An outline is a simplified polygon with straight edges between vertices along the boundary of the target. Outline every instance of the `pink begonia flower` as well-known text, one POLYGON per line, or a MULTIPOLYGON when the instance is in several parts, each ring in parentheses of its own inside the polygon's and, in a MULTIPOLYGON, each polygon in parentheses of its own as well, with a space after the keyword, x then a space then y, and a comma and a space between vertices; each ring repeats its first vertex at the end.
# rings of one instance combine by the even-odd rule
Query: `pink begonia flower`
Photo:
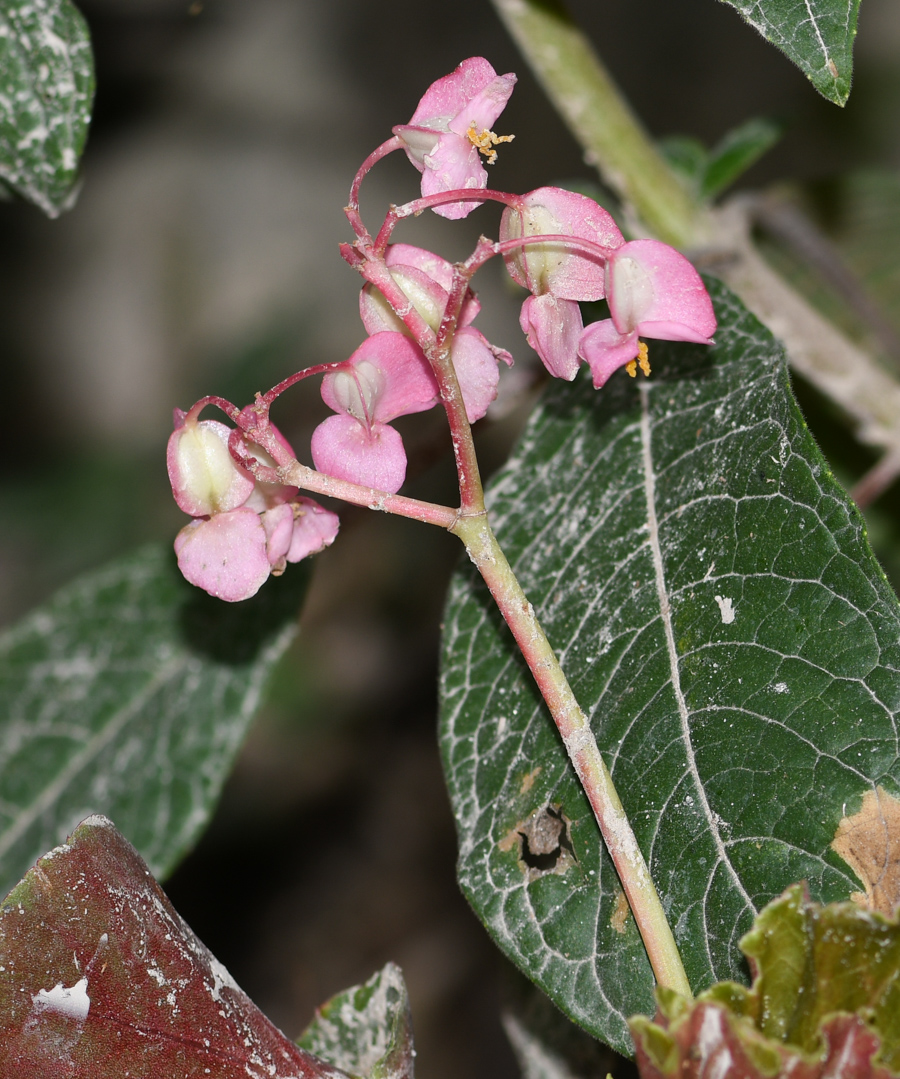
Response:
POLYGON ((438 400, 437 384, 424 355, 413 341, 399 332, 378 332, 366 339, 341 368, 325 376, 321 391, 323 400, 338 414, 327 419, 315 429, 310 444, 316 470, 336 477, 391 493, 397 492, 405 480, 406 456, 401 437, 389 423, 397 417, 430 409, 438 400))
MULTIPOLYGON (((487 174, 480 161, 481 153, 492 163, 496 158, 495 144, 511 141, 512 136, 497 136, 491 129, 508 101, 516 82, 514 73, 498 76, 489 62, 479 56, 464 61, 451 73, 432 84, 421 99, 408 124, 395 126, 392 132, 402 140, 409 159, 422 174, 421 192, 423 196, 459 189, 484 189, 487 185, 487 174)), ((433 208, 435 212, 449 219, 465 218, 480 202, 456 202, 433 208)))
MULTIPOLYGON (((195 517, 176 537, 175 546, 179 567, 187 581, 230 603, 253 596, 271 573, 277 575, 284 571, 286 562, 296 562, 332 543, 340 526, 338 517, 306 497, 297 497, 297 487, 258 481, 234 461, 227 447, 231 429, 216 421, 185 421, 185 414, 176 410, 176 430, 170 438, 167 458, 173 493, 180 507, 195 517)), ((250 446, 250 452, 259 461, 273 467, 273 460, 260 446, 250 446)), ((275 438, 293 455, 290 446, 278 430, 270 426, 275 438)))
MULTIPOLYGON (((496 396, 499 379, 498 360, 511 366, 513 359, 507 351, 493 346, 470 324, 481 308, 476 295, 469 290, 462 306, 451 350, 451 355, 470 424, 482 418, 496 396)), ((388 247, 385 260, 393 278, 431 329, 438 331, 448 301, 453 277, 453 266, 447 260, 426 250, 406 244, 396 244, 388 247)), ((360 314, 367 332, 371 335, 386 331, 400 332, 408 336, 409 332, 378 289, 367 284, 360 293, 360 314)))
MULTIPOLYGON (((516 248, 504 256, 508 271, 516 282, 532 292, 521 309, 520 324, 530 344, 551 374, 570 381, 575 377, 580 363, 577 353, 578 341, 584 327, 578 301, 600 300, 605 296, 605 262, 602 253, 593 254, 567 246, 562 242, 547 241, 516 248)), ((500 232, 501 242, 536 235, 564 235, 587 240, 609 251, 622 246, 624 240, 611 215, 589 197, 555 187, 544 187, 524 195, 521 205, 504 209, 500 232)))
MULTIPOLYGON (((501 219, 500 242, 535 235, 564 235, 586 240, 612 251, 623 245, 624 239, 610 214, 587 196, 555 187, 543 187, 523 195, 521 206, 505 208, 501 219)), ((508 271, 515 281, 536 295, 551 293, 558 298, 577 301, 596 301, 605 296, 604 260, 600 254, 594 255, 558 242, 545 242, 516 248, 504 257, 508 271)))
POLYGON ((716 320, 709 296, 697 271, 683 255, 662 242, 653 240, 636 240, 623 245, 608 259, 606 270, 606 296, 612 318, 589 325, 579 339, 578 354, 591 368, 594 386, 599 389, 619 366, 631 365, 629 373, 634 374, 637 362, 645 373, 649 373, 646 345, 638 338, 647 337, 665 340, 712 344, 711 337, 716 328, 716 320))

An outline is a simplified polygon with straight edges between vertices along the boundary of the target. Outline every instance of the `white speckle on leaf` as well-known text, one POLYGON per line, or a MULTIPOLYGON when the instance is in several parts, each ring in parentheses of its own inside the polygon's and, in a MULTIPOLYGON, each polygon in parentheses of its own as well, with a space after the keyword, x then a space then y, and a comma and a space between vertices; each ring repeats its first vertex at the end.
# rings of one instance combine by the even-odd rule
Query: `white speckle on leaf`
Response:
POLYGON ((236 991, 240 992, 239 988, 228 970, 214 957, 210 956, 209 961, 210 969, 213 975, 214 983, 210 990, 212 996, 215 1001, 221 1001, 221 991, 223 987, 228 987, 236 991))
POLYGON ((727 625, 735 622, 736 613, 733 606, 733 598, 716 595, 714 598, 719 607, 721 619, 722 623, 727 625))
POLYGON ((789 688, 787 683, 782 681, 782 682, 775 683, 772 687, 773 691, 780 694, 789 693, 789 688))
POLYGON ((33 1006, 38 1011, 53 1011, 70 1017, 79 1022, 84 1022, 88 1014, 90 1006, 90 999, 87 992, 87 978, 83 978, 70 987, 64 987, 60 981, 51 990, 41 990, 32 997, 33 1006))

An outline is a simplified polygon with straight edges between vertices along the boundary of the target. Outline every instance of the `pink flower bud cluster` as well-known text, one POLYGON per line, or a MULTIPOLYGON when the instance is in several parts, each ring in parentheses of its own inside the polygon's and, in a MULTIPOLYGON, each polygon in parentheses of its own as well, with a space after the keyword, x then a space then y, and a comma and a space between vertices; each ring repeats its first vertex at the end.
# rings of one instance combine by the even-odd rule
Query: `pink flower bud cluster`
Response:
POLYGON ((501 225, 501 242, 543 235, 587 241, 582 248, 563 239, 545 240, 513 248, 505 259, 512 278, 532 293, 523 304, 519 324, 551 375, 572 381, 582 360, 590 367, 595 388, 601 388, 615 370, 638 360, 647 372, 646 347, 640 337, 710 344, 716 321, 709 296, 697 271, 683 255, 664 243, 648 239, 626 242, 609 214, 589 197, 550 186, 525 194, 520 205, 505 209, 501 225), (606 298, 611 317, 584 327, 578 301, 593 301, 606 298))
POLYGON ((497 391, 500 362, 513 363, 510 354, 490 344, 472 324, 481 307, 473 291, 462 286, 486 259, 501 252, 512 279, 529 292, 519 315, 521 328, 551 375, 571 381, 584 361, 598 389, 617 368, 650 370, 643 337, 708 344, 717 325, 709 296, 696 270, 680 252, 657 240, 626 240, 608 212, 586 196, 551 186, 520 196, 489 190, 481 158, 494 163, 497 145, 512 140, 491 130, 516 85, 514 74, 499 76, 485 59, 474 56, 428 88, 410 120, 364 162, 353 185, 347 213, 358 240, 341 251, 367 280, 360 297, 360 313, 368 337, 345 362, 314 367, 290 377, 242 413, 226 402, 206 397, 187 414, 176 411, 176 428, 169 441, 167 467, 177 503, 195 519, 180 531, 175 543, 180 568, 189 581, 229 602, 253 596, 268 576, 332 543, 339 519, 288 485, 261 481, 233 458, 229 442, 238 435, 222 423, 196 419, 204 403, 216 402, 239 424, 245 461, 256 475, 273 475, 273 465, 293 459, 293 450, 268 421, 267 407, 289 384, 324 371, 321 394, 332 414, 314 430, 310 451, 318 472, 387 495, 397 494, 406 477, 407 459, 401 436, 392 423, 399 417, 429 410, 441 401, 437 369, 456 439, 464 438, 461 403, 470 424, 484 416, 497 391), (374 161, 401 147, 421 174, 423 203, 445 218, 462 219, 483 202, 472 191, 505 204, 498 245, 484 239, 459 271, 437 254, 406 244, 387 244, 397 220, 422 210, 422 202, 392 210, 375 242, 363 226, 358 211, 358 185, 374 161), (584 326, 580 303, 606 299, 611 317, 584 326), (461 401, 445 362, 447 346, 461 401))
MULTIPOLYGON (((201 421, 176 409, 174 431, 168 442, 167 465, 174 496, 179 507, 194 518, 176 537, 175 546, 179 568, 189 582, 230 603, 254 596, 270 574, 280 575, 288 562, 297 562, 333 543, 339 524, 337 516, 306 497, 298 497, 297 487, 259 482, 235 461, 228 448, 232 429, 214 420, 201 421)), ((274 463, 260 446, 249 447, 254 459, 271 467, 274 463)), ((293 451, 278 430, 270 425, 269 430, 292 457, 293 451)))
MULTIPOLYGON (((428 410, 440 402, 437 383, 425 355, 379 290, 367 284, 360 295, 360 314, 369 336, 343 365, 323 378, 322 397, 335 414, 317 427, 310 443, 314 464, 320 472, 395 494, 404 483, 407 460, 400 434, 389 423, 397 417, 428 410)), ((510 353, 492 346, 471 323, 481 308, 476 296, 469 291, 464 299, 450 352, 470 424, 483 417, 496 394, 499 377, 498 360, 512 364, 510 353)), ((385 261, 394 281, 433 332, 438 330, 449 299, 453 273, 451 264, 436 254, 405 244, 394 244, 387 249, 385 261)))

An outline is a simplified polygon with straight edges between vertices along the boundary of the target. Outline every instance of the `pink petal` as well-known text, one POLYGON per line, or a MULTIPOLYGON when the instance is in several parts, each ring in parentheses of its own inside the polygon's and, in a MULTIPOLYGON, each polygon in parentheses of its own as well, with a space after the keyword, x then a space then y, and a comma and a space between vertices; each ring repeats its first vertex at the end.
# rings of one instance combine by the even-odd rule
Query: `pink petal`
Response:
POLYGON ((295 518, 291 545, 286 557, 288 562, 297 562, 331 545, 339 530, 339 519, 337 515, 321 506, 313 500, 306 497, 299 497, 295 504, 295 518))
MULTIPOLYGON (((488 175, 481 163, 481 157, 476 147, 464 136, 449 134, 442 135, 434 152, 425 158, 425 169, 422 175, 421 190, 423 196, 434 195, 457 189, 480 190, 487 186, 488 175)), ((455 220, 463 218, 483 203, 474 200, 450 203, 432 208, 435 213, 448 219, 455 220)))
POLYGON ((431 155, 437 147, 441 131, 433 128, 410 125, 398 125, 393 128, 393 134, 399 137, 403 142, 404 148, 411 163, 421 172, 425 169, 425 157, 431 155))
POLYGON ((335 415, 327 419, 314 430, 311 441, 311 452, 316 469, 325 474, 391 493, 396 493, 405 481, 406 457, 401 437, 395 429, 382 423, 374 423, 369 431, 350 415, 335 415))
POLYGON ((486 129, 490 130, 504 109, 513 91, 517 80, 515 74, 510 73, 496 77, 460 109, 456 116, 449 124, 449 131, 465 136, 470 128, 474 127, 479 134, 486 129))
POLYGON ((266 548, 268 561, 273 568, 279 567, 283 568, 285 558, 291 546, 294 523, 294 517, 292 505, 288 503, 283 503, 262 513, 260 518, 267 540, 266 548))
POLYGON ((485 415, 490 404, 496 398, 499 373, 497 358, 483 335, 473 328, 465 328, 458 331, 454 337, 451 354, 469 422, 473 423, 485 415))
MULTIPOLYGON (((519 238, 524 235, 561 234, 586 239, 603 247, 614 249, 624 244, 623 237, 610 214, 588 197, 556 187, 544 187, 524 195, 525 209, 507 207, 501 218, 500 241, 519 238)), ((547 243, 527 246, 506 256, 507 268, 515 281, 536 293, 552 292, 562 299, 587 301, 602 299, 605 292, 604 263, 600 257, 577 253, 561 244, 547 243)))
MULTIPOLYGON (((424 273, 439 285, 448 295, 453 283, 453 266, 449 261, 430 251, 403 243, 388 246, 385 261, 389 268, 414 267, 424 273)), ((469 325, 477 315, 481 307, 476 295, 470 289, 462 307, 459 326, 469 325)))
POLYGON ((169 438, 167 449, 167 468, 175 500, 183 511, 194 516, 205 516, 234 509, 246 502, 254 486, 253 477, 234 462, 228 448, 228 442, 232 429, 218 421, 204 420, 180 425, 169 438))
POLYGON ((450 289, 452 282, 453 268, 450 262, 437 254, 410 244, 396 243, 388 246, 385 256, 385 261, 388 267, 410 266, 415 267, 427 275, 446 291, 450 289))
MULTIPOLYGON (((396 265, 389 267, 393 279, 429 326, 436 331, 440 324, 449 297, 448 293, 440 284, 418 267, 396 265)), ((386 331, 398 332, 409 335, 405 325, 393 310, 381 291, 371 285, 365 285, 360 296, 360 315, 369 335, 386 331)))
POLYGON ((607 296, 613 321, 620 332, 629 333, 634 330, 645 336, 673 340, 686 340, 709 344, 716 327, 716 321, 709 296, 698 273, 688 260, 672 247, 656 240, 636 240, 625 244, 616 251, 607 266, 607 296))
POLYGON ((579 366, 578 345, 583 326, 580 308, 576 302, 558 298, 550 292, 544 295, 528 297, 523 304, 520 315, 520 326, 526 334, 529 345, 535 350, 551 375, 569 381, 575 378, 579 366))
POLYGON ((366 377, 360 380, 360 405, 366 405, 369 421, 386 423, 398 416, 428 410, 438 401, 437 385, 428 363, 418 346, 402 334, 395 332, 381 332, 367 338, 348 360, 341 371, 326 375, 322 384, 322 397, 331 409, 349 415, 355 415, 334 391, 348 377, 355 378, 354 367, 362 365, 361 371, 366 377), (374 387, 373 371, 377 377, 378 386, 374 387), (367 387, 373 387, 372 392, 367 392, 367 387), (336 379, 337 374, 344 377, 340 380, 336 379))
POLYGON ((637 358, 639 353, 639 344, 637 332, 621 335, 610 318, 589 325, 582 334, 578 343, 578 355, 588 363, 592 373, 594 387, 598 389, 602 387, 614 371, 637 358))
POLYGON ((462 61, 454 71, 434 82, 422 96, 409 124, 436 127, 443 122, 445 131, 451 120, 456 116, 497 78, 495 70, 487 60, 481 57, 473 57, 462 61))
POLYGON ((269 575, 270 565, 266 552, 266 535, 258 515, 250 509, 241 507, 203 521, 195 520, 180 531, 175 540, 179 569, 188 581, 222 600, 234 602, 249 598, 257 592, 269 575))

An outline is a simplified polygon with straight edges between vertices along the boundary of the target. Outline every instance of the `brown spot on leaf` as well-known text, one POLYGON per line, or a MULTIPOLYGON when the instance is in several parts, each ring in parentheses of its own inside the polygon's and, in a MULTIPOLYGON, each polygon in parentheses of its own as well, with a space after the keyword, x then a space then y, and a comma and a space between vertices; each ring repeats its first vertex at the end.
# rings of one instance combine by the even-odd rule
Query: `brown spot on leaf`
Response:
POLYGON ((858 813, 841 819, 831 846, 853 870, 865 887, 865 893, 855 893, 851 898, 861 905, 889 916, 893 915, 900 901, 900 802, 879 786, 875 791, 867 790, 858 813))
POLYGON ((520 793, 523 794, 531 790, 535 780, 542 770, 542 766, 538 766, 531 771, 523 776, 520 788, 520 793))
POLYGON ((829 59, 826 64, 829 71, 833 78, 838 78, 839 73, 836 65, 832 59, 829 59))
POLYGON ((617 889, 615 905, 613 912, 610 919, 610 925, 617 933, 621 934, 625 933, 626 929, 627 920, 631 912, 627 899, 623 891, 617 889))

